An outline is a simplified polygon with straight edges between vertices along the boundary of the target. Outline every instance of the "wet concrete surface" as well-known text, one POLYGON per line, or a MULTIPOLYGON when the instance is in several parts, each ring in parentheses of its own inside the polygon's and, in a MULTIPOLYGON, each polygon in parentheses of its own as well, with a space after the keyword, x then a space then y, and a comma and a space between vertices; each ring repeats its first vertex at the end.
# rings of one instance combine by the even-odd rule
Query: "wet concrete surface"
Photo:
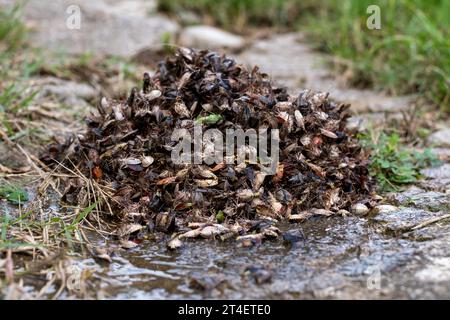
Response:
POLYGON ((238 247, 235 241, 223 242, 219 240, 192 240, 175 252, 166 249, 166 239, 145 242, 136 248, 128 250, 119 249, 114 252, 111 264, 98 264, 92 259, 78 261, 79 268, 93 270, 91 280, 98 287, 104 298, 115 299, 270 299, 361 299, 450 298, 450 219, 443 219, 420 228, 423 222, 449 212, 432 212, 417 208, 401 207, 397 212, 373 215, 365 217, 332 217, 309 220, 301 224, 279 223, 281 231, 301 229, 305 238, 293 244, 280 239, 265 242, 259 246, 248 248, 238 247))

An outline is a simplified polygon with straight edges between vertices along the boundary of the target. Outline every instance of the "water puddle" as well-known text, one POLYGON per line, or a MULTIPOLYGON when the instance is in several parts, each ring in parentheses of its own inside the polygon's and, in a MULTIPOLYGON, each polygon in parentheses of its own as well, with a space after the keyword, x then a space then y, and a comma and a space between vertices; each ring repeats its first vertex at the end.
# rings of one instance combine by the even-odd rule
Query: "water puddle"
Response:
MULTIPOLYGON (((392 237, 377 232, 369 225, 367 220, 353 217, 345 218, 337 217, 306 222, 301 226, 306 239, 294 245, 286 244, 283 240, 269 241, 255 248, 240 248, 233 242, 225 242, 200 240, 189 242, 179 251, 173 252, 166 249, 165 242, 145 242, 135 249, 115 251, 110 264, 96 265, 93 276, 106 298, 117 299, 178 299, 229 298, 233 299, 316 298, 406 298, 429 294, 433 297, 450 298, 450 283, 447 277, 437 277, 446 281, 433 282, 433 277, 425 277, 433 267, 424 255, 431 246, 436 250, 436 242, 417 242, 406 239, 392 237)), ((299 225, 281 225, 281 230, 295 230, 299 225)), ((447 255, 450 251, 445 248, 434 253, 438 256, 447 255)), ((441 258, 435 261, 448 261, 441 258)), ((442 263, 438 267, 443 271, 442 263)))

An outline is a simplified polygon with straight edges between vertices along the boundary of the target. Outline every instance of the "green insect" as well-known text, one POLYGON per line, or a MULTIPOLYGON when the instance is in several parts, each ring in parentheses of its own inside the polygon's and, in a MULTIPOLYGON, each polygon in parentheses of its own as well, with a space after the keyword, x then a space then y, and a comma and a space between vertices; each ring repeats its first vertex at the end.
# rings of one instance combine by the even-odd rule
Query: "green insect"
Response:
POLYGON ((206 124, 210 125, 211 124, 215 124, 222 120, 224 120, 223 119, 222 115, 214 114, 213 114, 206 116, 197 118, 196 122, 199 124, 206 124))

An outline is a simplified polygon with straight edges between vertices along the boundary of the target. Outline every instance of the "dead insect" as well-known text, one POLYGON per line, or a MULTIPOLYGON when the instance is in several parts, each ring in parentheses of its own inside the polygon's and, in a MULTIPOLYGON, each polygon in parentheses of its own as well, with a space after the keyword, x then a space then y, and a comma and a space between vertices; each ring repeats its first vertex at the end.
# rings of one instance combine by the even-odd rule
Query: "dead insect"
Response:
POLYGON ((167 233, 173 231, 175 228, 175 217, 174 213, 168 212, 164 212, 162 213, 158 213, 156 216, 155 226, 156 230, 167 233))
POLYGON ((188 118, 190 117, 190 113, 188 109, 184 103, 183 101, 177 101, 174 106, 174 109, 176 113, 181 117, 179 118, 188 118))
MULTIPOLYGON (((142 91, 134 87, 127 99, 115 101, 102 98, 97 111, 86 118, 86 132, 67 141, 51 145, 42 159, 49 165, 57 161, 91 178, 111 194, 112 201, 99 204, 99 212, 117 212, 120 219, 117 234, 123 240, 141 233, 143 225, 150 231, 173 232, 179 222, 182 229, 188 223, 192 228, 171 239, 169 247, 178 247, 182 238, 210 238, 229 239, 237 236, 239 245, 252 246, 268 239, 280 237, 281 232, 271 225, 250 231, 252 223, 260 219, 271 222, 284 219, 294 222, 302 222, 312 217, 327 217, 343 209, 360 213, 365 209, 351 206, 357 203, 365 205, 364 198, 370 195, 373 184, 367 168, 369 162, 351 131, 346 130, 347 106, 333 102, 326 93, 304 90, 296 96, 289 95, 285 88, 273 86, 268 75, 255 68, 249 69, 230 58, 208 50, 198 51, 187 48, 181 48, 158 64, 155 74, 143 73, 142 91), (243 131, 265 129, 269 133, 273 130, 279 130, 279 152, 274 174, 268 175, 264 169, 266 161, 256 146, 245 143, 233 147, 233 155, 224 154, 220 164, 207 162, 202 150, 209 146, 205 141, 187 143, 195 148, 185 157, 205 163, 179 163, 171 157, 179 145, 171 137, 175 130, 182 129, 187 140, 199 126, 203 130, 212 129, 226 135, 228 129, 243 131), (240 155, 246 155, 245 161, 238 161, 240 155), (222 225, 214 222, 231 223, 231 225, 222 225)), ((66 186, 64 198, 81 204, 97 202, 89 186, 73 177, 66 186)), ((277 152, 269 146, 266 153, 277 152)))
POLYGON ((131 91, 130 95, 127 101, 127 105, 130 107, 133 107, 136 95, 137 95, 138 90, 135 86, 131 91))
POLYGON ((152 83, 151 78, 149 74, 150 73, 145 72, 143 76, 143 86, 142 90, 144 94, 148 93, 149 89, 151 89, 152 83))
POLYGON ((338 137, 335 133, 325 129, 320 129, 321 134, 329 138, 333 139, 337 139, 338 137))
POLYGON ((176 237, 172 239, 167 243, 167 247, 171 250, 175 250, 181 248, 183 244, 179 238, 177 237, 176 237))

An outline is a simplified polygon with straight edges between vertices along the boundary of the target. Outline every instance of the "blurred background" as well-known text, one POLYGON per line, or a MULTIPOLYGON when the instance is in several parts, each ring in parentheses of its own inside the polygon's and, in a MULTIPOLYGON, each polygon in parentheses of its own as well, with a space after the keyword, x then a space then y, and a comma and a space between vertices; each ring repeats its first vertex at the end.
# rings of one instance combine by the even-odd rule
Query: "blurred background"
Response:
POLYGON ((316 49, 333 55, 335 59, 330 60, 334 69, 340 73, 344 73, 351 84, 360 87, 369 87, 382 90, 392 94, 418 93, 429 98, 444 108, 448 106, 449 101, 450 47, 449 37, 450 5, 448 1, 435 0, 431 1, 379 1, 369 0, 357 1, 347 0, 341 1, 277 0, 211 1, 170 0, 157 2, 159 9, 181 19, 186 16, 186 10, 198 14, 205 23, 217 25, 226 29, 243 34, 250 33, 253 28, 271 27, 279 31, 298 31, 307 33, 307 43, 316 49), (372 5, 378 5, 381 20, 380 29, 372 30, 367 27, 367 20, 370 14, 366 10, 372 5))
MULTIPOLYGON (((350 85, 360 88, 371 88, 395 95, 406 94, 419 94, 444 110, 449 109, 450 5, 446 0, 416 1, 383 1, 365 0, 361 1, 261 0, 188 0, 112 1, 108 0, 86 1, 12 1, 2 0, 0 35, 3 50, 12 51, 22 47, 27 36, 33 44, 68 54, 90 53, 129 56, 143 48, 154 47, 161 42, 176 44, 180 37, 184 45, 211 46, 227 46, 233 49, 242 49, 243 40, 250 40, 264 33, 268 35, 283 32, 299 32, 305 36, 304 42, 312 48, 331 55, 327 62, 333 71, 350 85), (380 29, 369 29, 366 22, 371 14, 366 11, 372 4, 379 7, 380 29), (244 38, 234 38, 224 34, 212 34, 209 28, 187 31, 182 28, 196 25, 214 26, 244 38), (72 11, 71 5, 80 6, 80 28, 69 29, 68 25, 72 11), (26 30, 25 26, 36 33, 30 35, 26 30)), ((279 43, 279 50, 289 50, 290 43, 279 43)))

